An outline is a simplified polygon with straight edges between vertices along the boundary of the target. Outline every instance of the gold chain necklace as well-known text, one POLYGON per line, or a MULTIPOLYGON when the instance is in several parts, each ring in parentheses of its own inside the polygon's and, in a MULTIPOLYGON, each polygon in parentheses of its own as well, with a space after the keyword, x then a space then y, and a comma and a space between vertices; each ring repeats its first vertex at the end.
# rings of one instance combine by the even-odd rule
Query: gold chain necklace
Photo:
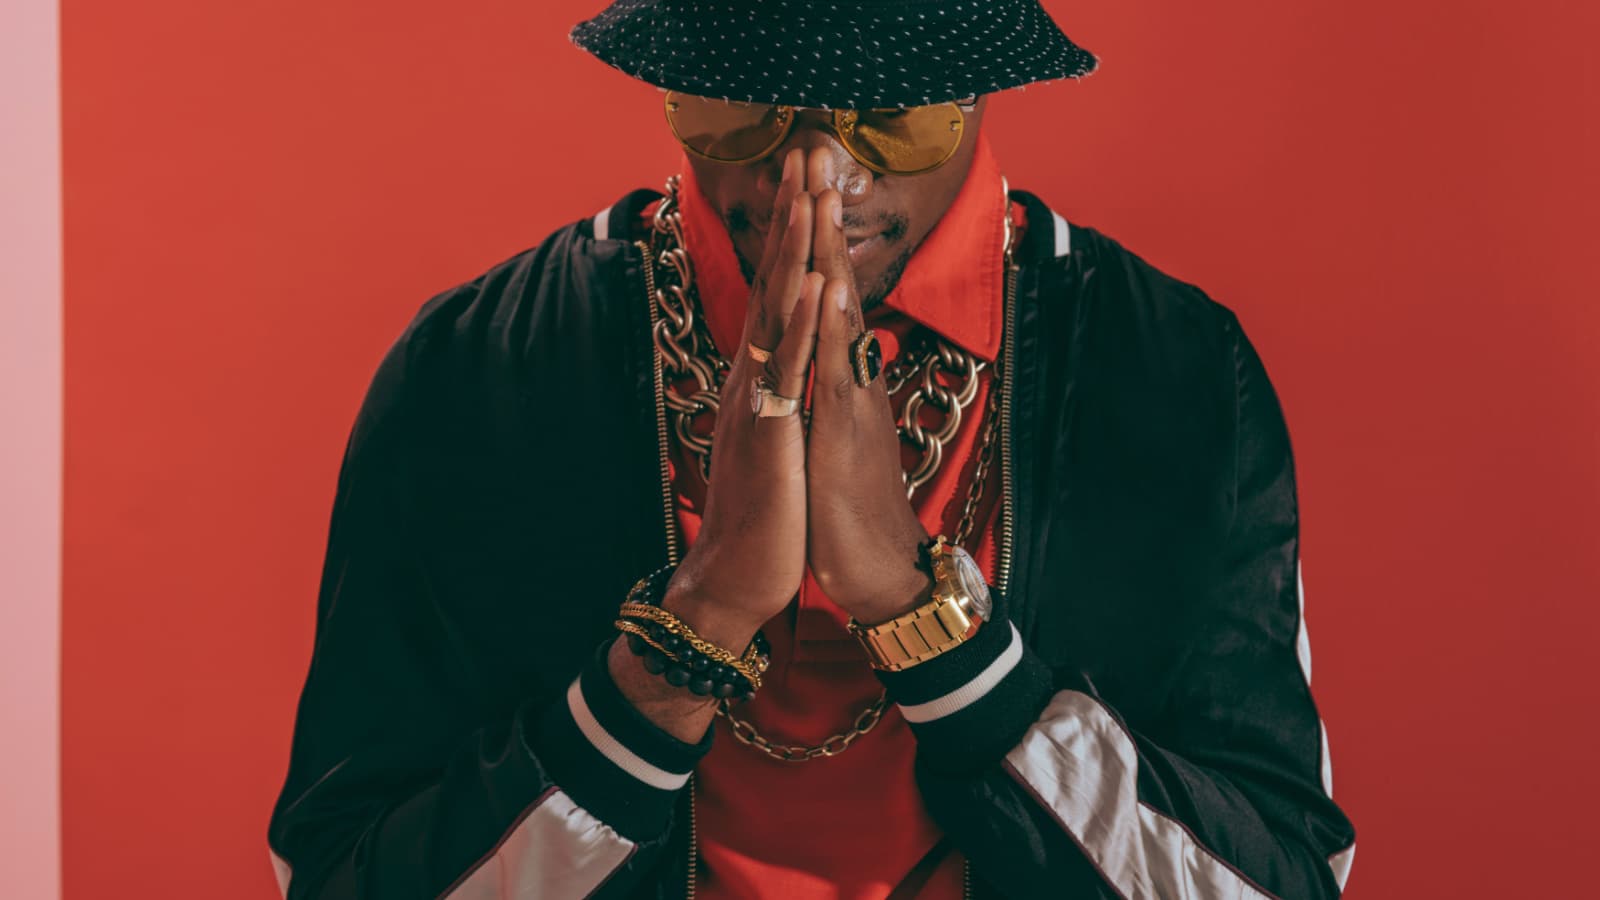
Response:
MULTIPOLYGON (((653 339, 656 346, 657 383, 662 387, 662 408, 673 408, 680 418, 674 430, 687 447, 694 448, 692 429, 682 424, 681 413, 696 414, 690 399, 715 412, 719 395, 711 387, 720 385, 716 366, 708 366, 700 356, 685 353, 678 342, 692 335, 700 335, 708 348, 713 346, 708 332, 690 316, 699 299, 683 285, 693 286, 692 269, 682 242, 681 216, 663 217, 659 206, 653 229, 659 250, 667 256, 662 274, 665 279, 681 273, 683 280, 658 291, 656 283, 658 263, 650 243, 637 241, 645 259, 644 273, 652 305, 653 339), (707 376, 687 399, 665 380, 668 372, 680 379, 686 373, 707 376)), ((778 749, 723 705, 717 711, 729 718, 739 739, 781 760, 837 755, 878 722, 886 705, 886 694, 856 718, 855 727, 824 742, 816 748, 795 747, 778 749)), ((997 365, 973 480, 957 531, 957 543, 961 544, 974 526, 976 508, 990 464, 1004 406, 999 396, 1003 382, 997 365)), ((688 838, 685 898, 695 900, 699 860, 694 777, 688 783, 688 838)), ((1013 303, 1017 275, 1013 255, 1017 234, 1007 214, 1005 249, 1005 303, 1013 303)), ((971 860, 963 861, 963 897, 972 898, 971 860)), ((667 535, 669 553, 676 559, 669 492, 667 535)), ((699 469, 703 479, 708 478, 710 442, 707 438, 699 469)), ((675 176, 668 181, 668 201, 676 208, 679 179, 675 176)), ((661 443, 666 447, 665 421, 662 417, 661 443)), ((893 362, 885 371, 886 383, 895 369, 893 362)), ((1002 567, 1009 548, 1001 545, 1002 567)), ((663 456, 661 476, 666 477, 666 460, 663 456)), ((891 395, 900 389, 890 381, 891 395)))
MULTIPOLYGON (((692 264, 683 236, 682 212, 679 200, 680 177, 675 175, 667 180, 667 196, 659 203, 652 222, 653 285, 650 291, 659 316, 652 336, 663 366, 663 398, 672 420, 672 433, 697 461, 702 484, 709 480, 712 436, 722 385, 731 369, 731 361, 716 349, 700 305, 692 264)), ((905 399, 897 426, 900 439, 921 454, 918 463, 904 474, 908 497, 934 477, 942 464, 944 446, 955 436, 977 392, 980 374, 989 364, 940 338, 910 348, 884 369, 885 383, 891 398, 913 381, 918 387, 905 399), (935 426, 923 425, 923 412, 930 407, 944 417, 935 426), (948 376, 954 384, 941 384, 941 376, 948 376)))
MULTIPOLYGON (((702 483, 708 482, 715 417, 720 407, 720 392, 732 363, 715 349, 700 303, 691 260, 683 238, 682 212, 679 201, 680 175, 668 178, 666 195, 658 205, 651 224, 652 243, 645 245, 649 294, 658 314, 651 337, 662 366, 662 395, 678 442, 696 458, 702 483), (704 416, 706 426, 696 424, 704 416)), ((964 413, 976 397, 980 374, 989 364, 935 336, 929 347, 915 346, 884 368, 885 385, 891 398, 920 375, 918 387, 905 399, 897 426, 899 437, 922 454, 915 466, 903 473, 908 497, 934 477, 942 465, 944 446, 957 435, 964 413), (930 405, 945 417, 932 429, 921 422, 923 411, 930 405), (941 383, 940 374, 956 377, 954 386, 941 383)), ((813 746, 779 744, 763 736, 753 724, 736 714, 726 699, 718 705, 718 714, 728 719, 735 739, 779 761, 800 762, 838 755, 878 724, 889 702, 885 691, 857 715, 850 729, 813 746)), ((1001 379, 993 377, 981 432, 977 462, 953 542, 963 545, 973 529, 999 429, 1001 379)), ((1013 229, 1007 214, 1005 253, 1007 279, 1011 278, 1013 229)))

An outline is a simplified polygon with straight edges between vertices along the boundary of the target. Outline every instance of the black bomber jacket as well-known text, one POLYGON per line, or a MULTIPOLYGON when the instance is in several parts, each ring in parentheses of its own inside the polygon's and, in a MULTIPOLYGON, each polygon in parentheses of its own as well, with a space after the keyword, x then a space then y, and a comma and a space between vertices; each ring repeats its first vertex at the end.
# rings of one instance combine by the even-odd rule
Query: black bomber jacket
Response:
MULTIPOLYGON (((685 810, 690 775, 712 739, 690 746, 657 729, 623 699, 602 664, 617 605, 631 583, 667 561, 671 514, 662 479, 665 448, 641 249, 609 223, 632 223, 659 194, 637 190, 601 215, 578 222, 424 305, 379 365, 348 439, 332 512, 310 669, 300 698, 289 766, 267 835, 280 882, 290 900, 683 896, 689 847, 685 810)), ((963 646, 884 680, 918 739, 916 778, 931 816, 969 860, 976 897, 1324 898, 1339 895, 1353 854, 1353 827, 1332 800, 1326 743, 1311 693, 1301 585, 1295 472, 1285 419, 1262 362, 1231 310, 1152 266, 1097 230, 1066 222, 1029 193, 1013 192, 1029 219, 1004 339, 1003 523, 1011 548, 992 621, 963 646)))

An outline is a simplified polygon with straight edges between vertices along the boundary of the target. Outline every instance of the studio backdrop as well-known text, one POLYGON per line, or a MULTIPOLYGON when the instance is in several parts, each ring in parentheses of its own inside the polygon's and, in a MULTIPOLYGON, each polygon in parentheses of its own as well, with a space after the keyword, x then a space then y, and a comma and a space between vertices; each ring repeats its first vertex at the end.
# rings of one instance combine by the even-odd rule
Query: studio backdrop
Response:
MULTIPOLYGON (((601 0, 463 0, 457 3, 332 0, 10 0, 0 54, 26 70, 0 89, 39 100, 2 146, 32 205, 0 208, 6 239, 7 381, 28 386, 26 416, 7 407, 5 527, 33 539, 2 546, 7 623, 6 817, 0 895, 53 900, 58 870, 65 900, 276 897, 264 831, 285 771, 295 702, 310 658, 322 555, 343 442, 377 361, 424 301, 640 187, 659 187, 679 162, 656 92, 588 58, 565 37, 601 0)), ((1596 787, 1594 635, 1600 624, 1600 294, 1596 281, 1596 12, 1578 2, 1050 2, 1049 11, 1102 62, 1095 75, 998 96, 986 120, 1007 179, 1233 308, 1259 349, 1287 411, 1301 493, 1305 593, 1317 699, 1331 742, 1335 795, 1358 829, 1351 897, 1571 897, 1586 873, 1596 787)))

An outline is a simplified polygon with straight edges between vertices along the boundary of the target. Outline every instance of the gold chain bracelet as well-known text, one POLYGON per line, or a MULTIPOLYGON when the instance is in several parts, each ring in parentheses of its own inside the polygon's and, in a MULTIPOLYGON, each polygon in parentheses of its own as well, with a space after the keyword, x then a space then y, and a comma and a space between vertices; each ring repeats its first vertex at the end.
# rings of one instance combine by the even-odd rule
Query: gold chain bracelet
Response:
POLYGON ((643 633, 646 629, 630 620, 641 619, 656 623, 663 629, 685 641, 695 650, 715 663, 727 666, 745 677, 750 683, 753 690, 759 690, 762 682, 761 676, 769 666, 769 660, 758 652, 754 643, 740 656, 701 638, 685 623, 669 612, 658 607, 630 602, 622 606, 615 627, 620 631, 636 634, 669 658, 679 662, 677 655, 663 647, 643 633))

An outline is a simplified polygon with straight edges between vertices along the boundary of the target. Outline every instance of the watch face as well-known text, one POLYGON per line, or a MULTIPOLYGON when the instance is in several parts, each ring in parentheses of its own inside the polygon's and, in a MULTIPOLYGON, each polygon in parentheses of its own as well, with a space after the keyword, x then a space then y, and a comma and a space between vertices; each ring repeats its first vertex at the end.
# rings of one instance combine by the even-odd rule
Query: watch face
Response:
POLYGON ((973 601, 973 614, 985 621, 990 621, 993 609, 993 605, 988 586, 982 575, 981 569, 967 551, 955 546, 951 551, 956 573, 963 590, 973 601))

